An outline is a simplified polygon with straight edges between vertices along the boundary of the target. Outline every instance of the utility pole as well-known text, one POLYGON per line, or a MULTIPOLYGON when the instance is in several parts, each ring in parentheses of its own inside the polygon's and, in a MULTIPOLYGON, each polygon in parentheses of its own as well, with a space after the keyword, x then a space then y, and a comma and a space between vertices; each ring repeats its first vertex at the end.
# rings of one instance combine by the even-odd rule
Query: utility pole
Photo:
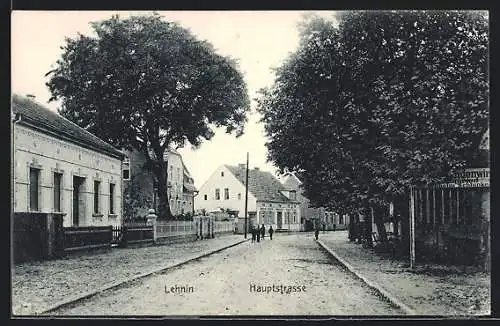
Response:
POLYGON ((249 166, 249 154, 247 151, 246 173, 245 192, 245 215, 244 224, 245 222, 244 231, 245 229, 244 237, 246 240, 247 236, 247 223, 248 205, 248 176, 249 170, 248 172, 249 166))

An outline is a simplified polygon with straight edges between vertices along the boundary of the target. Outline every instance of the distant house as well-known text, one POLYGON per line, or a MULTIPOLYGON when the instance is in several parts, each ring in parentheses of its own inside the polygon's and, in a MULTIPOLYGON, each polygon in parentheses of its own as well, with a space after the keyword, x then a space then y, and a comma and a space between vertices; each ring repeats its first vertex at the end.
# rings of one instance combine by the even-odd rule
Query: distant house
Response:
POLYGON ((25 212, 64 213, 63 226, 89 226, 120 225, 122 220, 122 161, 125 156, 122 152, 80 127, 31 99, 17 95, 13 95, 11 104, 13 121, 11 130, 13 157, 14 212, 25 212))
MULTIPOLYGON (((136 218, 146 216, 151 208, 157 208, 158 200, 155 196, 155 181, 152 173, 145 168, 146 159, 143 154, 135 150, 126 152, 128 161, 130 166, 130 179, 125 181, 125 186, 126 200, 132 200, 128 205, 133 205, 133 215, 126 218, 136 218), (135 189, 132 194, 131 188, 135 189), (136 198, 127 198, 131 196, 136 198)), ((183 161, 182 156, 175 149, 171 149, 164 152, 164 160, 168 162, 167 183, 167 194, 169 201, 171 213, 175 216, 182 214, 194 212, 194 197, 197 191, 194 185, 194 181, 191 175, 183 161)))
MULTIPOLYGON (((248 185, 248 217, 252 222, 260 225, 265 224, 267 229, 271 224, 276 229, 300 230, 300 208, 294 191, 289 191, 269 172, 261 171, 258 167, 249 170, 248 185)), ((245 199, 246 165, 242 164, 237 166, 225 165, 220 166, 201 187, 198 194, 195 198, 195 210, 205 210, 209 212, 217 212, 223 210, 230 210, 238 217, 244 217, 245 211, 245 199)))
POLYGON ((327 230, 342 230, 346 229, 349 222, 349 215, 341 215, 331 211, 329 211, 322 207, 316 208, 311 207, 309 199, 303 195, 303 189, 301 188, 302 182, 295 174, 290 174, 283 184, 286 189, 294 190, 297 194, 297 199, 300 203, 301 219, 301 225, 304 230, 308 230, 315 227, 318 222, 321 228, 324 224, 327 230))

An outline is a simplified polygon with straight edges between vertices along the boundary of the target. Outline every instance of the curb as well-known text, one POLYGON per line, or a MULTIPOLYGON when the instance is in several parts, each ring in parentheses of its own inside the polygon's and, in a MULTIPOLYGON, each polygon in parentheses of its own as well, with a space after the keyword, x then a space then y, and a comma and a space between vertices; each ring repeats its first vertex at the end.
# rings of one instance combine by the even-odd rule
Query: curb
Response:
POLYGON ((224 250, 238 245, 244 242, 249 241, 249 239, 245 239, 229 245, 223 246, 223 247, 188 259, 174 264, 159 268, 127 278, 112 282, 99 288, 99 289, 88 292, 64 299, 55 304, 51 305, 50 307, 34 313, 34 315, 43 315, 79 301, 89 298, 107 290, 112 289, 151 275, 169 270, 180 266, 199 259, 219 252, 224 250))
POLYGON ((391 304, 404 311, 405 315, 418 315, 414 310, 403 303, 385 290, 381 286, 376 283, 369 280, 365 277, 350 264, 329 248, 319 240, 315 241, 325 250, 336 260, 339 262, 353 274, 367 285, 373 290, 390 302, 391 304))

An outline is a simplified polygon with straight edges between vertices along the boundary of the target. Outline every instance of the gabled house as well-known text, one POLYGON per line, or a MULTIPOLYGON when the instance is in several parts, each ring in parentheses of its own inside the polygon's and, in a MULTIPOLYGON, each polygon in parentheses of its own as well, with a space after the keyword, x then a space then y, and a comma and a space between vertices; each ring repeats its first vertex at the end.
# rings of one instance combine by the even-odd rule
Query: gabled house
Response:
POLYGON ((341 215, 321 207, 317 208, 311 207, 309 199, 305 197, 303 189, 301 188, 302 182, 296 175, 292 173, 287 178, 283 184, 286 189, 293 190, 297 193, 297 199, 300 203, 301 219, 301 228, 307 231, 312 229, 319 225, 320 229, 324 225, 326 230, 346 230, 349 222, 349 215, 341 215))
MULTIPOLYGON (((143 154, 135 150, 125 152, 127 156, 127 161, 130 166, 130 179, 125 181, 125 198, 128 218, 143 218, 148 214, 148 210, 152 208, 157 209, 158 199, 156 196, 155 185, 153 174, 144 167, 146 160, 143 154)), ((172 215, 177 216, 183 214, 194 212, 194 197, 197 191, 194 185, 194 180, 183 161, 181 154, 173 149, 164 152, 164 160, 168 162, 167 183, 167 194, 172 215)))
POLYGON ((13 94, 11 106, 12 127, 11 131, 13 156, 13 212, 27 212, 60 213, 64 215, 63 226, 95 226, 120 225, 122 220, 122 165, 125 154, 82 128, 32 99, 13 94))
MULTIPOLYGON (((300 230, 300 212, 299 203, 295 197, 295 191, 288 191, 270 172, 262 171, 256 167, 249 170, 248 183, 248 217, 253 224, 266 225, 266 229, 272 225, 274 229, 291 230, 300 230)), ((233 212, 240 218, 244 217, 245 211, 245 198, 246 164, 241 164, 237 166, 223 165, 218 168, 200 188, 199 193, 195 198, 195 210, 204 210, 208 212, 217 212, 223 210, 229 210, 233 212)))

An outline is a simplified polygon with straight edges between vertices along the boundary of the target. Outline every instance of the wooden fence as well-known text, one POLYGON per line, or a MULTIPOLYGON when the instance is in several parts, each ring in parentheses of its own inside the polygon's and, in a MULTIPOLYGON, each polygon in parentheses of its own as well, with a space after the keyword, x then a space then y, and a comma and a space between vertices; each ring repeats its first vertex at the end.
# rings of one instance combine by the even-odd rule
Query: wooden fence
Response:
POLYGON ((214 224, 214 229, 215 233, 234 233, 235 229, 235 223, 232 221, 215 221, 214 224))
POLYGON ((479 264, 488 258, 484 252, 489 250, 487 238, 488 234, 489 215, 489 188, 481 184, 468 186, 442 184, 419 188, 415 187, 411 188, 410 214, 414 216, 415 230, 415 252, 417 256, 424 256, 452 263, 469 265, 479 264))
POLYGON ((127 222, 126 224, 119 226, 114 226, 112 229, 112 243, 122 246, 126 246, 131 244, 148 243, 152 243, 154 240, 154 229, 152 225, 149 225, 144 222, 127 222))
POLYGON ((225 233, 234 233, 234 223, 230 221, 214 221, 213 219, 203 218, 197 218, 193 221, 157 221, 156 231, 157 233, 157 238, 183 237, 184 236, 195 236, 198 238, 209 238, 213 235, 225 233))
POLYGON ((196 227, 196 223, 193 221, 157 221, 157 226, 156 230, 157 234, 157 238, 163 238, 168 237, 179 236, 196 235, 197 231, 196 227))
POLYGON ((110 247, 113 239, 113 234, 112 225, 107 226, 88 226, 66 227, 63 228, 64 234, 63 246, 65 252, 69 252, 77 250, 101 248, 106 247, 110 247))

